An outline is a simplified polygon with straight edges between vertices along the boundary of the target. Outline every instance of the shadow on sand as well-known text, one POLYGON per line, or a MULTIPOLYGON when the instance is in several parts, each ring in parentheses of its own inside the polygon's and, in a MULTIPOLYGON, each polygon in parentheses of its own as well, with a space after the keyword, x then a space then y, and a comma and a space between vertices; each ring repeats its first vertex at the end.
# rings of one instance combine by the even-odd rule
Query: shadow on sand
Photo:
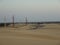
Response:
POLYGON ((34 24, 36 25, 31 25, 30 29, 27 30, 33 30, 40 29, 44 27, 45 27, 45 25, 39 24, 34 24))

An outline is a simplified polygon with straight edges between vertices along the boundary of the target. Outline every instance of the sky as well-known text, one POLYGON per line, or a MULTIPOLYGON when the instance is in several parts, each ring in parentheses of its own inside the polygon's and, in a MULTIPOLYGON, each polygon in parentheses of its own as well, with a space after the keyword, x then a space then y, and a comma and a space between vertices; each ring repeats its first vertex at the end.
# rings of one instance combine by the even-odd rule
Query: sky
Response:
POLYGON ((4 22, 4 17, 6 17, 6 22, 11 22, 12 20, 12 16, 16 17, 15 18, 15 22, 24 22, 26 17, 27 17, 28 21, 31 22, 31 21, 35 22, 36 20, 36 22, 40 21, 38 22, 43 21, 60 21, 60 0, 0 0, 0 22, 4 22))

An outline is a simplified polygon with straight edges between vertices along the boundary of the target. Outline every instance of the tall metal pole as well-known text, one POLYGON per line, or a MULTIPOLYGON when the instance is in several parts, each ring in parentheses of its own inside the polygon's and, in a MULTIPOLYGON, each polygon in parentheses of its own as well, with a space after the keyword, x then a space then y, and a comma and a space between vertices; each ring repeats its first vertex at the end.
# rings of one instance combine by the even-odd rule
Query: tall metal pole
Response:
POLYGON ((6 29, 6 16, 4 16, 4 26, 6 29))
POLYGON ((27 16, 25 20, 26 20, 26 26, 28 23, 27 16))
POLYGON ((14 16, 12 16, 12 22, 13 20, 12 24, 13 22, 13 28, 15 26, 14 21, 14 16))

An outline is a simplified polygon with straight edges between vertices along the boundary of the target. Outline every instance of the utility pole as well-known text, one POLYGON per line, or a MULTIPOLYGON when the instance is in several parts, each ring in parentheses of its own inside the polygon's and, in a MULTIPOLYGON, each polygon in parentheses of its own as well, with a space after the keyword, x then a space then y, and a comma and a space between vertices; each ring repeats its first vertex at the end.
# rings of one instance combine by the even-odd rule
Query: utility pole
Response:
POLYGON ((12 19, 13 27, 13 29, 15 25, 14 22, 14 16, 12 16, 12 19))
POLYGON ((26 26, 28 23, 27 16, 25 20, 26 20, 26 26))
POLYGON ((4 16, 4 26, 6 29, 6 16, 4 16))

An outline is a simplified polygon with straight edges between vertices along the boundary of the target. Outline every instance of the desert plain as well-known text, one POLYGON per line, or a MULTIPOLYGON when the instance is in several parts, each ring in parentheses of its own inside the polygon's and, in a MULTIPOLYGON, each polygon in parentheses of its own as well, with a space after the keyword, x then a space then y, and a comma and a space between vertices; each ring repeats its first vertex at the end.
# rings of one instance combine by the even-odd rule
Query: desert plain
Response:
POLYGON ((36 25, 34 24, 30 24, 26 25, 22 24, 16 24, 14 28, 12 27, 11 26, 11 25, 7 27, 0 27, 0 45, 60 45, 60 24, 42 24, 43 26, 36 28, 36 25))

